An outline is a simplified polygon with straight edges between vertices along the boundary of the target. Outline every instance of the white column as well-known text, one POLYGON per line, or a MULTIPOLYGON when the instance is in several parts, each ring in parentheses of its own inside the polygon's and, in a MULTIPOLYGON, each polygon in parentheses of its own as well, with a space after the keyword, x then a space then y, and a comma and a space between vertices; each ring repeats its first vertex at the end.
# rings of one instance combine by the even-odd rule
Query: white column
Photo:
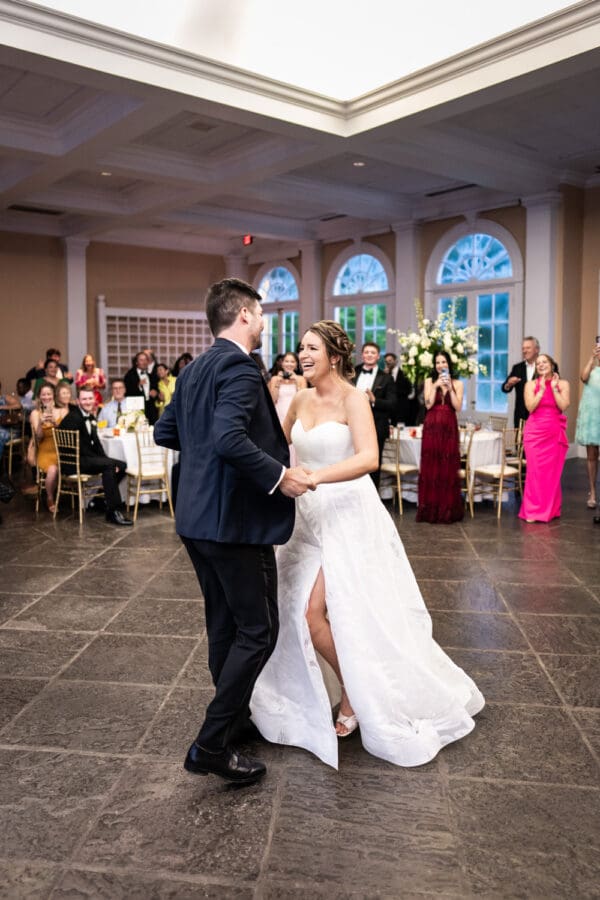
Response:
POLYGON ((243 254, 229 254, 224 257, 225 261, 225 265, 226 277, 231 278, 238 278, 248 282, 248 260, 243 254))
POLYGON ((67 359, 73 371, 78 367, 80 361, 88 351, 87 304, 86 251, 89 241, 85 239, 70 237, 63 240, 66 251, 66 288, 67 310, 67 359))
POLYGON ((419 281, 419 255, 420 227, 413 222, 393 223, 392 228, 395 234, 395 282, 396 286, 395 295, 394 323, 389 322, 390 326, 405 331, 416 327, 416 316, 414 302, 417 297, 424 303, 424 298, 419 281))
POLYGON ((523 336, 532 335, 538 338, 541 348, 554 355, 559 350, 555 346, 555 334, 559 216, 561 200, 560 194, 551 193, 524 198, 522 202, 527 211, 524 298, 523 336))
POLYGON ((300 334, 303 334, 310 324, 323 318, 322 279, 322 260, 321 243, 317 241, 308 241, 300 244, 302 270, 301 275, 300 298, 301 302, 300 311, 300 334))

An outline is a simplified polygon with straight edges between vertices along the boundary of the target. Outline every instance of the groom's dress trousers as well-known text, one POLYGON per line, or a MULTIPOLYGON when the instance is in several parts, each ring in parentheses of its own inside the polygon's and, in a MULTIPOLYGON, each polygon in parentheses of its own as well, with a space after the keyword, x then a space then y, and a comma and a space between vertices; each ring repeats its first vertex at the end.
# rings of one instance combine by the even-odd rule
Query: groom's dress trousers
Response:
POLYGON ((216 689, 196 742, 204 749, 217 752, 227 746, 249 715, 249 701, 256 680, 274 648, 278 630, 277 581, 273 545, 287 542, 294 525, 294 501, 275 488, 289 463, 289 450, 268 390, 255 361, 234 342, 218 337, 211 348, 182 370, 172 399, 153 430, 156 443, 181 451, 176 517, 176 526, 194 566, 204 596, 210 671, 216 689))

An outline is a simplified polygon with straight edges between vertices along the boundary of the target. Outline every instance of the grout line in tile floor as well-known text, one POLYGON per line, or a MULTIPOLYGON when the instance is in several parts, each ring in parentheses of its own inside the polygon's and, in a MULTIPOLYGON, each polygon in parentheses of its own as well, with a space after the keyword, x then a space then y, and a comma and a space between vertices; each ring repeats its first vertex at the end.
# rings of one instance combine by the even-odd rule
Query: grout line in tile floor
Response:
MULTIPOLYGON (((565 711, 576 731, 597 765, 600 769, 600 754, 594 748, 590 740, 585 733, 577 719, 574 715, 571 707, 567 705, 565 697, 559 686, 548 670, 543 661, 544 654, 536 651, 525 630, 522 626, 517 616, 511 612, 512 618, 527 643, 537 662, 557 694, 561 701, 561 706, 565 711)), ((571 654, 574 656, 584 656, 589 654, 571 654)), ((545 654, 548 655, 557 655, 555 654, 545 654)))

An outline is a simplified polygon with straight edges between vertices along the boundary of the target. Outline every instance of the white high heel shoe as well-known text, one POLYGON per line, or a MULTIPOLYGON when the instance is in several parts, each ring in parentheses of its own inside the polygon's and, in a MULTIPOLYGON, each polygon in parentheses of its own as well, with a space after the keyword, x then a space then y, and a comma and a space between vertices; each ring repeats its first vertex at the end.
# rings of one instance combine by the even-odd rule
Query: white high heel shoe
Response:
MULTIPOLYGON (((336 732, 338 738, 343 739, 348 737, 358 729, 358 720, 355 714, 348 716, 344 715, 339 711, 335 723, 341 725, 346 729, 345 733, 336 732)), ((343 685, 341 685, 343 695, 348 699, 343 685)))

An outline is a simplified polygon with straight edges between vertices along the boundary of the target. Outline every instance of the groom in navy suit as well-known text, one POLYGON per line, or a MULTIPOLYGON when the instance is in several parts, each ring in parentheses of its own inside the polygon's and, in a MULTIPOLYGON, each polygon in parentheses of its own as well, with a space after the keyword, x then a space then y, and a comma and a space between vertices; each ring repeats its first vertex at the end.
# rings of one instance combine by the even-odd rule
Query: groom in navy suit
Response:
POLYGON ((199 774, 213 773, 237 783, 251 783, 266 774, 263 762, 240 754, 233 745, 250 729, 249 704, 254 684, 274 648, 278 630, 277 577, 273 545, 287 542, 294 525, 294 499, 312 486, 308 474, 300 467, 290 468, 288 446, 264 380, 251 353, 260 346, 263 323, 260 295, 247 283, 231 277, 213 285, 206 296, 206 315, 215 341, 211 348, 182 370, 172 400, 155 426, 154 435, 157 444, 181 451, 175 524, 194 566, 204 596, 210 671, 216 689, 197 737, 188 752, 184 765, 187 770, 199 774))

